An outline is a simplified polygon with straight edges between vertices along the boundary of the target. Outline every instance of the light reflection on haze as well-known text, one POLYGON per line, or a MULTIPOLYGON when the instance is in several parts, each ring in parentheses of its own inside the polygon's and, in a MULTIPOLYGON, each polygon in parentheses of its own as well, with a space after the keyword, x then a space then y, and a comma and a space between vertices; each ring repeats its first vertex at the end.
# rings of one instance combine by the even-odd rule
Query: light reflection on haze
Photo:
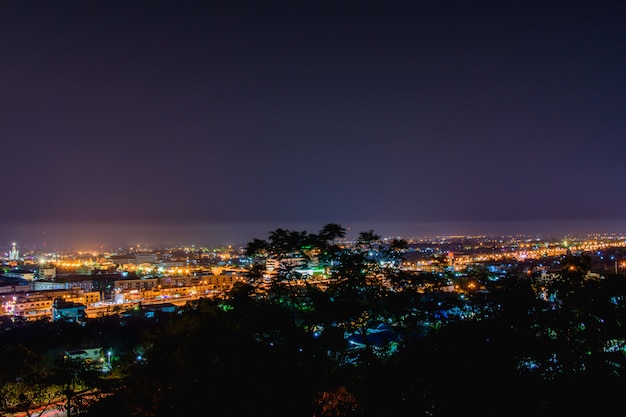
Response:
POLYGON ((378 222, 367 223, 363 222, 355 223, 336 221, 331 221, 324 223, 204 223, 119 223, 87 223, 75 224, 65 223, 43 224, 0 224, 0 247, 6 252, 14 241, 24 250, 39 250, 43 251, 113 249, 130 245, 175 245, 180 244, 202 246, 244 245, 255 238, 267 239, 271 231, 282 229, 316 233, 327 223, 338 223, 346 229, 346 240, 356 239, 361 231, 372 230, 383 238, 395 237, 408 239, 439 236, 514 235, 526 235, 530 237, 561 237, 571 235, 584 235, 589 233, 610 234, 626 234, 626 221, 552 221, 483 223, 477 222, 386 223, 378 222))

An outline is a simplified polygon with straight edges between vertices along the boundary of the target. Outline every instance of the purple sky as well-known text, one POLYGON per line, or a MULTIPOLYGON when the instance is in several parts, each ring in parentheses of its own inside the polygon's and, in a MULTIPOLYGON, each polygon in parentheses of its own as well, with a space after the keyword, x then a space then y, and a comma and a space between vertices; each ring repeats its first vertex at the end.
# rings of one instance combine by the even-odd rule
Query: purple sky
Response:
POLYGON ((613 1, 405 1, 67 1, 3 1, 0 11, 0 71, 3 198, 0 207, 0 246, 18 242, 146 241, 246 242, 279 227, 314 232, 327 223, 405 236, 442 233, 557 233, 557 222, 566 232, 607 231, 626 232, 624 181, 626 177, 626 3, 613 1))

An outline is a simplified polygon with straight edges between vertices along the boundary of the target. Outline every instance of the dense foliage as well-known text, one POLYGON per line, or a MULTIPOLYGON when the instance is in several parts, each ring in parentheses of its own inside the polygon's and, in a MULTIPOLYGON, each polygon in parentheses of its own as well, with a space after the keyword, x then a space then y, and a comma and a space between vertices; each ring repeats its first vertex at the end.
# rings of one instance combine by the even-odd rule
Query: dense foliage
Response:
POLYGON ((595 279, 586 278, 588 260, 583 256, 567 255, 561 273, 548 283, 514 270, 495 282, 476 276, 487 291, 459 294, 437 291, 438 283, 452 281, 455 285, 464 286, 464 280, 442 270, 441 274, 407 272, 397 267, 405 242, 399 241, 373 251, 373 243, 380 238, 371 231, 362 233, 356 247, 342 248, 333 241, 343 233, 339 225, 328 225, 317 235, 279 230, 271 234, 269 242, 256 239, 248 247, 248 254, 261 261, 271 255, 316 256, 324 260, 331 277, 324 288, 303 282, 297 268, 286 266, 268 281, 253 264, 248 283, 238 284, 222 298, 202 299, 190 303, 178 313, 162 313, 149 320, 140 316, 92 320, 84 326, 60 322, 40 322, 17 325, 4 322, 0 338, 2 356, 3 416, 61 397, 65 406, 93 387, 99 395, 86 402, 75 401, 73 415, 143 417, 284 415, 289 416, 456 416, 467 413, 488 416, 529 416, 602 415, 621 405, 620 393, 624 388, 626 329, 626 277, 615 274, 595 279), (105 346, 115 352, 112 372, 99 375, 50 360, 60 348, 84 345, 105 346))

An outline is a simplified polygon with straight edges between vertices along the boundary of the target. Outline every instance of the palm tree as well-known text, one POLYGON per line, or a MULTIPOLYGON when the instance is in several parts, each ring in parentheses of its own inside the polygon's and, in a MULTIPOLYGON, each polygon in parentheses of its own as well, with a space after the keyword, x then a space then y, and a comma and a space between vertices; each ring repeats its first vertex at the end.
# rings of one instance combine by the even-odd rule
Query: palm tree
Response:
POLYGON ((368 247, 369 249, 373 249, 373 244, 377 242, 381 239, 381 236, 374 233, 375 232, 371 229, 368 231, 363 231, 359 233, 359 238, 358 236, 357 242, 359 245, 368 247))
POLYGON ((302 253, 302 248, 309 243, 309 234, 305 231, 292 231, 279 228, 271 232, 269 238, 270 242, 269 247, 274 254, 292 255, 302 253))
POLYGON ((336 238, 341 238, 345 237, 346 229, 339 224, 335 223, 329 223, 324 225, 318 234, 321 239, 325 241, 330 241, 334 246, 336 238))
POLYGON ((394 238, 391 243, 388 249, 388 253, 387 254, 390 259, 394 265, 401 263, 404 259, 404 252, 408 246, 408 242, 404 239, 394 238))

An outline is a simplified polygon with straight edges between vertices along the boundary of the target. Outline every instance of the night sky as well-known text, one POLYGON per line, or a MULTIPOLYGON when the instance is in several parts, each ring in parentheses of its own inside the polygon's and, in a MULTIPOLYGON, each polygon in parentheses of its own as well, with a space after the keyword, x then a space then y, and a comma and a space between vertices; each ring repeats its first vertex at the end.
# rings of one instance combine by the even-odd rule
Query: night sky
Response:
POLYGON ((316 232, 326 223, 338 223, 349 229, 349 237, 370 229, 385 237, 455 234, 626 232, 626 2, 620 1, 207 1, 13 1, 0 1, 0 116, 2 192, 0 207, 0 246, 18 243, 58 249, 69 244, 174 242, 243 244, 279 228, 316 232))

